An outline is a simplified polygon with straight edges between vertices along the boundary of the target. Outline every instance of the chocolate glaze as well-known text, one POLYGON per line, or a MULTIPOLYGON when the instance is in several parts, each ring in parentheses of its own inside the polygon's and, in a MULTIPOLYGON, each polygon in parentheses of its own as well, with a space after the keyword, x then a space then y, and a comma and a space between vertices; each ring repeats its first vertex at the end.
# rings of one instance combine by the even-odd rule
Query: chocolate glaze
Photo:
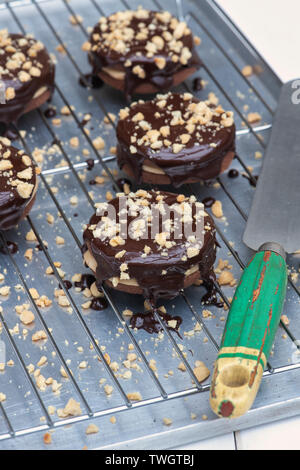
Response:
MULTIPOLYGON (((203 244, 198 254, 190 258, 186 258, 186 239, 184 233, 181 240, 175 240, 177 244, 168 250, 168 256, 162 256, 160 246, 151 237, 150 226, 147 239, 132 239, 128 234, 124 244, 117 247, 111 246, 107 237, 103 240, 94 237, 92 230, 86 229, 83 236, 87 247, 97 262, 96 277, 98 282, 102 282, 111 278, 120 276, 120 265, 126 263, 128 267, 128 273, 131 279, 136 279, 143 291, 143 295, 153 303, 159 298, 174 298, 184 286, 185 272, 192 266, 198 266, 201 278, 208 281, 216 255, 215 236, 215 230, 213 221, 209 215, 205 212, 204 223, 205 231, 203 244), (150 247, 151 251, 147 256, 143 257, 145 244, 150 247), (125 253, 120 260, 114 256, 124 249, 125 253)), ((158 193, 152 190, 148 194, 152 196, 148 200, 150 204, 155 203, 157 194, 164 195, 164 204, 173 205, 177 200, 177 194, 162 192, 158 193)), ((106 204, 114 206, 118 215, 120 199, 116 198, 106 204)), ((90 220, 90 225, 98 224, 101 220, 101 216, 94 214, 90 220)), ((128 228, 136 217, 128 215, 128 228)), ((174 239, 174 233, 172 233, 170 240, 174 239)), ((117 224, 120 219, 117 215, 117 224)))
POLYGON ((221 171, 221 166, 224 158, 229 151, 235 152, 235 126, 225 127, 221 126, 217 127, 221 120, 221 116, 213 116, 213 125, 201 126, 200 131, 193 132, 189 141, 179 153, 174 153, 171 145, 176 142, 180 142, 179 137, 188 132, 185 127, 187 123, 171 126, 170 125, 170 112, 168 108, 181 111, 183 116, 188 110, 188 106, 199 101, 194 97, 185 101, 182 95, 175 93, 169 93, 165 95, 166 106, 162 109, 157 105, 161 100, 161 95, 151 101, 134 103, 129 109, 129 116, 124 119, 120 119, 117 126, 117 157, 119 166, 129 165, 138 183, 142 182, 142 168, 145 160, 149 160, 167 174, 175 187, 179 187, 191 178, 195 178, 199 180, 209 180, 218 176, 221 171), (152 150, 149 145, 141 144, 137 146, 137 152, 132 154, 130 150, 131 143, 131 136, 135 135, 138 139, 142 139, 146 133, 132 118, 138 113, 143 113, 145 121, 151 124, 153 130, 158 130, 164 126, 169 125, 171 134, 166 139, 172 143, 167 148, 164 144, 159 150, 152 150), (160 112, 160 118, 156 113, 160 112), (214 144, 213 148, 210 144, 214 144))
POLYGON ((31 61, 33 66, 39 68, 41 72, 40 76, 32 76, 31 80, 22 83, 18 77, 19 73, 24 70, 23 63, 20 63, 17 68, 8 71, 9 73, 2 72, 0 75, 1 80, 4 82, 6 88, 11 87, 15 90, 15 97, 4 104, 0 104, 0 122, 9 123, 15 123, 26 110, 26 108, 32 100, 34 95, 41 87, 46 87, 52 95, 54 88, 55 67, 45 47, 36 51, 36 57, 28 56, 28 51, 36 44, 41 45, 41 43, 31 37, 20 34, 12 34, 6 35, 4 34, 0 36, 0 52, 3 51, 0 55, 0 66, 7 70, 6 65, 7 59, 11 59, 15 52, 9 52, 6 46, 12 46, 18 52, 25 55, 26 62, 31 61), (27 40, 27 44, 20 43, 23 39, 27 40))
POLYGON ((216 281, 216 277, 214 271, 212 270, 209 276, 205 281, 204 279, 203 285, 207 292, 206 293, 202 298, 201 300, 203 304, 208 305, 213 305, 219 308, 223 308, 224 305, 223 302, 219 301, 217 297, 217 291, 215 287, 214 282, 216 281))
MULTIPOLYGON (((200 60, 194 48, 192 32, 180 38, 184 46, 191 52, 191 56, 184 66, 180 61, 176 62, 172 61, 171 56, 175 53, 169 47, 166 40, 163 48, 159 50, 151 57, 147 57, 147 43, 155 36, 162 37, 162 34, 167 31, 173 34, 173 30, 169 25, 158 19, 156 15, 162 12, 149 11, 148 18, 137 18, 134 14, 127 27, 134 31, 134 41, 127 47, 125 52, 118 52, 115 50, 110 50, 103 45, 104 40, 100 22, 96 24, 90 36, 90 41, 92 48, 89 53, 89 61, 93 68, 92 76, 97 75, 105 67, 115 67, 120 71, 125 72, 124 89, 125 96, 129 99, 139 85, 149 83, 156 87, 157 90, 164 91, 170 89, 173 85, 173 77, 175 73, 184 69, 191 67, 199 68, 201 64, 200 60), (146 39, 136 39, 137 32, 140 32, 140 26, 148 28, 149 34, 146 39), (142 66, 146 74, 145 78, 140 78, 133 72, 133 68, 138 65, 142 66), (157 57, 166 59, 166 66, 162 69, 157 68, 155 61, 157 57), (124 66, 127 61, 130 61, 130 66, 124 66), (149 24, 153 28, 149 30, 149 24)), ((112 24, 112 29, 117 29, 120 27, 115 22, 115 16, 111 15, 108 19, 108 29, 112 24)))
POLYGON ((3 159, 3 155, 8 151, 10 151, 10 155, 8 160, 12 163, 13 167, 11 169, 4 171, 0 171, 0 230, 7 230, 16 226, 23 216, 27 206, 30 204, 33 198, 34 188, 36 185, 36 175, 35 168, 32 161, 29 167, 24 164, 22 157, 25 153, 21 150, 3 143, 0 137, 0 164, 3 159), (28 183, 33 185, 33 189, 30 197, 26 199, 20 196, 17 190, 17 187, 10 184, 16 180, 28 183), (28 180, 22 179, 17 176, 17 173, 27 169, 28 168, 32 168, 32 177, 28 180))

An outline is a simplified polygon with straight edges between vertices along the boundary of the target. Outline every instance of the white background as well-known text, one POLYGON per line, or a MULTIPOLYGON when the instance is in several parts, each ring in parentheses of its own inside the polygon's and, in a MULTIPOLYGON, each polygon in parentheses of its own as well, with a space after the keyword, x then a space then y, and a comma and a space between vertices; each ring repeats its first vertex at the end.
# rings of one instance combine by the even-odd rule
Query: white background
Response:
MULTIPOLYGON (((218 2, 229 15, 283 81, 287 81, 296 78, 300 78, 300 0, 218 0, 218 2)), ((242 450, 251 449, 278 449, 300 449, 300 417, 293 418, 235 433, 235 439, 232 433, 213 439, 203 441, 184 448, 186 449, 232 449, 237 448, 242 450)))
POLYGON ((300 78, 300 0, 217 0, 222 7, 230 16, 270 65, 281 79, 285 81, 296 78, 300 78))

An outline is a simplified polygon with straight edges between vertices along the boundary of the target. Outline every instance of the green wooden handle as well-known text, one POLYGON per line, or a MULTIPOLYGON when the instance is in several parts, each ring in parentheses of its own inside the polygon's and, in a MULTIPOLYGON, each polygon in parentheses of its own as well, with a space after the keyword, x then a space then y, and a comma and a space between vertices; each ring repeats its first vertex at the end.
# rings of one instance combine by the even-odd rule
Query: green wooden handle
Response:
POLYGON ((217 360, 215 366, 210 392, 210 403, 213 410, 220 417, 236 417, 242 415, 251 407, 259 387, 261 379, 274 339, 280 319, 286 291, 287 277, 287 269, 285 261, 279 254, 271 251, 261 251, 256 253, 244 271, 234 296, 227 320, 217 360))

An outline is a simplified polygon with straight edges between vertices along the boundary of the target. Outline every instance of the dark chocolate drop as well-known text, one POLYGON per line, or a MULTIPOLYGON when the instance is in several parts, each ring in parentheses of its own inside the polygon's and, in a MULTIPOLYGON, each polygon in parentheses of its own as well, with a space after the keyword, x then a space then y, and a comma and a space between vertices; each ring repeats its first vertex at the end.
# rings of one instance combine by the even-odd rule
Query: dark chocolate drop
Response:
POLYGON ((89 170, 89 171, 93 169, 95 163, 94 159, 90 158, 86 160, 87 166, 87 170, 89 170))
POLYGON ((205 208, 210 208, 214 204, 215 200, 213 197, 207 197, 202 200, 202 204, 203 203, 205 208))
POLYGON ((202 82, 202 78, 200 77, 193 79, 193 90, 196 91, 201 91, 203 88, 202 82))
MULTIPOLYGON (((67 280, 63 280, 63 283, 66 288, 67 289, 69 290, 72 286, 72 285, 71 281, 67 280)), ((59 286, 60 288, 62 287, 60 286, 59 286)))
POLYGON ((56 116, 56 110, 52 107, 50 107, 44 111, 44 114, 46 118, 52 118, 56 116))
MULTIPOLYGON (((6 242, 6 243, 9 253, 14 254, 18 252, 18 246, 15 242, 9 241, 6 242)), ((0 252, 3 254, 7 254, 7 252, 4 247, 5 246, 1 246, 0 248, 0 252)))
POLYGON ((239 171, 235 169, 231 169, 228 173, 228 177, 233 179, 238 177, 239 175, 239 171))
POLYGON ((99 311, 106 309, 108 307, 108 303, 106 299, 102 297, 93 298, 93 299, 91 303, 90 308, 94 310, 99 311))

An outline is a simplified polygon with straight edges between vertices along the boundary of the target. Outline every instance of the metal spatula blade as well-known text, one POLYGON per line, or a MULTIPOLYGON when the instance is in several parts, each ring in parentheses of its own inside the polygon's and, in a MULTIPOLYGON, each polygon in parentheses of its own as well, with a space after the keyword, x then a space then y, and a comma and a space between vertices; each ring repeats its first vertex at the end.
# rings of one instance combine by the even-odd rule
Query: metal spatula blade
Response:
POLYGON ((295 90, 292 85, 296 81, 292 81, 285 84, 282 89, 270 139, 264 159, 263 167, 260 174, 251 209, 243 239, 244 244, 257 251, 264 242, 278 242, 288 254, 300 250, 300 104, 292 103, 295 90))

